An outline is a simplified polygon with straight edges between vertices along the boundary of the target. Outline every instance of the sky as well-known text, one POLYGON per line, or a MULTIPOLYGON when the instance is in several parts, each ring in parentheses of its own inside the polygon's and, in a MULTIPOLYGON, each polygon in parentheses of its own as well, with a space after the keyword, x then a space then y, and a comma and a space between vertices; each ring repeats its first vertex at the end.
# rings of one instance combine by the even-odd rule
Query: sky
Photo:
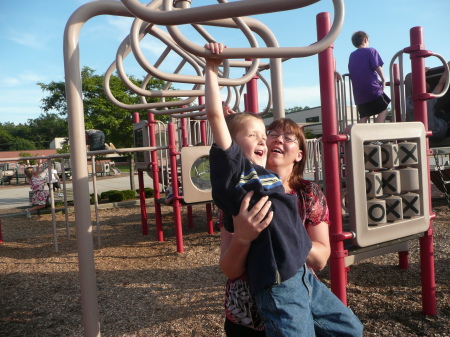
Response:
MULTIPOLYGON (((14 1, 0 0, 0 123, 24 123, 41 115, 41 100, 48 95, 36 83, 64 82, 63 33, 69 18, 77 9, 91 1, 77 0, 18 0, 14 1)), ((448 22, 449 0, 431 0, 426 2, 419 0, 380 0, 376 1, 346 0, 345 5, 345 16, 343 28, 335 42, 333 52, 335 58, 337 71, 342 74, 347 74, 348 55, 355 49, 350 40, 353 32, 363 30, 369 34, 370 46, 378 50, 385 64, 383 68, 387 80, 389 80, 388 65, 395 54, 409 45, 410 28, 417 26, 423 27, 425 48, 441 55, 448 61, 450 57, 450 42, 448 22)), ((114 60, 119 45, 129 35, 133 18, 104 15, 92 18, 83 25, 79 38, 80 42, 81 67, 87 66, 95 70, 96 74, 103 75, 114 60)), ((322 0, 315 4, 291 11, 252 16, 267 25, 273 32, 282 47, 306 46, 316 41, 316 14, 329 11, 333 19, 333 4, 331 0, 322 0)), ((283 78, 285 107, 305 106, 314 107, 320 105, 318 66, 317 55, 306 58, 292 59, 283 63, 283 78)), ((230 47, 247 47, 248 43, 240 31, 206 26, 207 30, 214 38, 230 47)), ((153 65, 166 46, 153 37, 145 37, 140 44, 146 59, 153 65)), ((126 73, 142 79, 146 74, 131 54, 123 61, 126 73)), ((206 42, 189 26, 181 26, 181 30, 187 38, 200 46, 206 42)), ((179 63, 179 56, 169 55, 159 69, 171 73, 179 63)), ((267 106, 267 89, 259 83, 260 110, 267 106)), ((432 67, 442 65, 436 57, 426 58, 426 65, 432 67)), ((210 0, 192 0, 192 7, 217 3, 210 0)), ((189 89, 192 85, 174 83, 174 88, 189 89)), ((404 58, 406 74, 410 69, 409 58, 407 54, 404 58)), ((181 73, 192 74, 192 69, 185 67, 181 73)), ((270 78, 270 74, 262 72, 264 77, 270 78)), ((241 69, 239 74, 231 74, 238 77, 243 75, 241 69)))

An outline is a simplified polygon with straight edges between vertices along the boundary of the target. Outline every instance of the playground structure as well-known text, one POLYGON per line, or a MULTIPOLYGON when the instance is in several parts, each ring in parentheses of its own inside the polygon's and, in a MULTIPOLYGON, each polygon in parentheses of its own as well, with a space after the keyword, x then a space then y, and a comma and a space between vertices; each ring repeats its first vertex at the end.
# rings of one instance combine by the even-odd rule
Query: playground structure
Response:
MULTIPOLYGON (((166 177, 157 158, 157 150, 169 151, 170 173, 174 192, 178 192, 178 147, 176 142, 174 122, 168 124, 168 146, 157 149, 154 114, 168 114, 184 123, 180 130, 187 130, 186 118, 192 118, 199 126, 200 142, 209 145, 202 101, 204 80, 201 74, 202 58, 208 52, 185 39, 177 29, 177 25, 194 23, 208 42, 212 39, 203 27, 207 25, 242 29, 248 38, 251 48, 230 48, 218 57, 226 59, 243 58, 253 61, 229 61, 224 63, 224 76, 228 67, 238 66, 248 68, 241 79, 221 79, 220 85, 234 87, 247 84, 247 110, 258 112, 254 91, 256 87, 254 76, 260 66, 257 58, 270 58, 270 63, 263 66, 270 69, 274 118, 283 117, 282 81, 280 76, 281 58, 305 57, 318 54, 322 112, 323 128, 323 178, 331 218, 330 237, 331 245, 330 270, 332 291, 346 304, 347 266, 351 264, 349 255, 365 258, 390 251, 405 252, 409 240, 419 238, 421 253, 423 313, 429 315, 436 315, 433 249, 433 236, 430 192, 428 128, 425 100, 432 97, 425 92, 424 57, 431 56, 425 52, 421 27, 411 29, 411 44, 403 51, 411 55, 415 117, 421 123, 388 125, 399 132, 397 137, 379 135, 371 124, 346 130, 338 124, 338 112, 343 113, 337 103, 341 90, 337 84, 331 45, 339 33, 343 20, 343 1, 333 0, 335 15, 332 26, 329 13, 321 13, 317 15, 318 42, 308 47, 279 47, 268 29, 256 20, 242 16, 297 8, 311 4, 317 1, 257 1, 243 1, 191 8, 189 3, 184 1, 177 2, 178 9, 173 9, 171 1, 154 1, 145 6, 134 0, 111 1, 101 0, 83 5, 69 18, 64 35, 64 57, 71 151, 70 157, 74 183, 74 189, 77 241, 84 327, 86 336, 99 336, 100 332, 90 213, 85 211, 90 207, 86 196, 89 192, 86 162, 87 157, 84 136, 84 124, 79 57, 78 35, 84 23, 96 15, 111 15, 135 17, 130 37, 119 48, 116 59, 108 70, 105 79, 105 83, 116 68, 123 82, 127 84, 122 65, 123 58, 132 50, 135 55, 139 55, 139 38, 147 33, 165 40, 171 48, 187 56, 188 62, 198 71, 198 75, 167 74, 157 71, 157 65, 151 66, 140 54, 140 63, 149 75, 163 79, 169 84, 173 82, 191 83, 195 86, 190 91, 165 90, 153 92, 140 88, 129 88, 142 96, 142 104, 127 107, 108 94, 113 103, 131 110, 144 109, 149 110, 147 122, 140 121, 137 112, 133 114, 135 124, 143 123, 134 130, 148 138, 136 148, 124 150, 142 152, 143 156, 138 156, 139 172, 139 186, 141 190, 141 212, 145 221, 145 198, 143 194, 143 174, 150 170, 154 180, 155 198, 159 199, 160 178, 166 177), (420 211, 409 219, 398 219, 387 225, 368 224, 366 212, 351 221, 349 229, 344 229, 342 213, 343 177, 341 150, 345 146, 347 164, 353 156, 354 147, 363 162, 365 147, 380 154, 382 149, 370 148, 369 142, 379 138, 394 144, 409 143, 406 147, 418 160, 408 164, 412 177, 419 177, 419 184, 404 192, 416 193, 420 200, 420 211), (145 96, 166 97, 189 97, 183 101, 146 103, 145 96), (252 33, 258 33, 268 46, 260 49, 255 43, 252 33), (358 138, 348 134, 363 133, 369 129, 375 133, 358 138), (161 32, 155 24, 166 26, 169 34, 161 32), (382 231, 381 243, 371 240, 382 231), (395 228, 393 237, 388 227, 395 228), (202 22, 206 16, 212 21, 202 22), (198 98, 199 104, 190 104, 198 98), (161 110, 169 107, 177 107, 169 110, 161 110), (415 142, 417 150, 413 150, 415 142)), ((359 185, 365 186, 365 166, 355 162, 345 176, 353 196, 348 202, 362 196, 359 185)), ((403 83, 394 79, 391 72, 391 89, 401 92, 403 83)), ((174 216, 178 216, 181 199, 179 195, 174 195, 174 216)), ((178 227, 177 249, 182 252, 182 234, 178 227)), ((373 173, 370 181, 379 182, 380 176, 373 173)), ((184 142, 183 150, 196 143, 184 142)), ((182 135, 180 144, 190 136, 182 135)), ((382 203, 376 203, 376 209, 380 209, 382 203)), ((384 166, 387 172, 393 167, 384 166)), ((404 264, 406 252, 401 260, 404 264)), ((176 218, 176 227, 180 224, 176 218)), ((155 213, 158 207, 155 202, 155 213)))

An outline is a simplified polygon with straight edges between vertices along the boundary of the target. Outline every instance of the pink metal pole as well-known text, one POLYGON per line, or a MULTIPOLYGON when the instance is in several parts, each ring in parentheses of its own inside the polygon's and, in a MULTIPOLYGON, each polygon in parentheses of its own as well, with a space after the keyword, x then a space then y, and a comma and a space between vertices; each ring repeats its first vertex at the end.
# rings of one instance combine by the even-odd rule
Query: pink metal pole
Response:
POLYGON ((214 234, 214 230, 212 216, 212 205, 211 203, 207 203, 206 205, 206 209, 207 221, 208 234, 214 234))
MULTIPOLYGON (((151 161, 150 165, 151 165, 153 179, 154 197, 155 216, 156 228, 156 236, 158 241, 163 242, 164 240, 164 236, 162 228, 161 204, 156 200, 160 199, 159 178, 159 170, 157 158, 157 151, 155 150, 150 152, 151 161)), ((148 121, 149 132, 150 146, 156 146, 156 136, 155 125, 156 123, 154 115, 152 113, 148 113, 148 121)))
MULTIPOLYGON (((201 140, 205 145, 208 145, 206 129, 206 122, 207 121, 203 120, 200 122, 200 126, 201 140)), ((201 97, 198 97, 199 105, 201 105, 205 104, 205 101, 203 96, 199 96, 201 97)))
MULTIPOLYGON (((421 121, 425 124, 425 129, 428 130, 427 109, 427 105, 423 95, 426 91, 426 82, 424 57, 428 54, 424 51, 425 49, 423 37, 423 31, 422 27, 413 27, 410 32, 411 51, 415 50, 411 55, 413 90, 414 116, 415 120, 421 121)), ((430 227, 420 239, 420 256, 421 272, 422 294, 422 307, 424 315, 436 315, 436 294, 434 256, 433 228, 432 221, 430 221, 430 227)), ((429 158, 427 155, 427 164, 429 195, 429 199, 430 211, 432 208, 431 198, 430 167, 429 158)), ((429 151, 429 142, 427 137, 426 144, 426 150, 429 151)))
POLYGON ((400 251, 402 252, 398 252, 399 258, 399 268, 401 269, 405 269, 405 270, 409 268, 409 262, 408 258, 409 252, 407 251, 400 251))
MULTIPOLYGON (((330 213, 330 218, 331 222, 330 229, 331 246, 330 265, 330 270, 331 290, 345 305, 347 304, 346 287, 346 271, 344 263, 344 257, 347 256, 347 252, 344 248, 343 241, 333 239, 343 232, 342 228, 341 192, 340 188, 339 153, 338 144, 336 141, 338 133, 334 73, 333 45, 318 54, 319 67, 322 119, 322 126, 323 156, 325 172, 324 173, 324 179, 326 183, 326 195, 330 213)), ((330 13, 319 13, 316 18, 318 40, 322 39, 328 32, 331 26, 330 13)))
MULTIPOLYGON (((253 78, 248 82, 247 83, 246 88, 247 86, 246 107, 246 111, 249 112, 257 113, 259 112, 258 99, 258 92, 257 81, 259 77, 255 74, 253 78)), ((246 61, 252 61, 252 59, 246 59, 246 61)))
POLYGON ((173 198, 173 204, 172 202, 174 217, 175 231, 177 247, 177 252, 181 253, 184 252, 183 238, 182 233, 181 208, 178 181, 178 177, 176 157, 179 153, 176 151, 175 128, 174 123, 168 123, 169 152, 172 182, 173 198))
MULTIPOLYGON (((143 172, 142 170, 138 170, 138 176, 139 194, 140 204, 141 216, 141 220, 142 234, 144 235, 148 235, 147 214, 146 205, 145 190, 143 172)), ((140 121, 140 117, 138 112, 134 112, 133 115, 133 123, 135 124, 139 122, 140 121)))
MULTIPOLYGON (((186 118, 182 118, 181 121, 181 126, 180 126, 182 137, 182 145, 183 147, 187 147, 189 145, 188 142, 187 126, 187 122, 186 118)), ((192 206, 187 205, 188 217, 188 227, 189 229, 193 229, 194 227, 193 221, 192 206)))
POLYGON ((143 172, 142 170, 138 170, 138 176, 139 194, 140 200, 141 220, 142 234, 144 235, 148 235, 147 214, 146 206, 145 189, 143 172))

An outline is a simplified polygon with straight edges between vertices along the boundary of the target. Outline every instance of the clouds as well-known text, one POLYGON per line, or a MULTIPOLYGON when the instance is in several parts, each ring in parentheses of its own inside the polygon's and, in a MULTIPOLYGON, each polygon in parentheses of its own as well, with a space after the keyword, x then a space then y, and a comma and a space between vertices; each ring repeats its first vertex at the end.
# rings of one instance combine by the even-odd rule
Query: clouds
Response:
POLYGON ((28 31, 21 32, 17 31, 10 31, 8 35, 7 34, 7 39, 13 42, 26 47, 38 50, 40 50, 44 48, 42 38, 42 36, 28 32, 28 31))
POLYGON ((0 87, 8 87, 33 84, 34 85, 38 82, 42 81, 46 78, 34 72, 30 71, 25 71, 22 73, 20 73, 13 77, 9 76, 10 77, 6 76, 2 78, 0 76, 0 87))

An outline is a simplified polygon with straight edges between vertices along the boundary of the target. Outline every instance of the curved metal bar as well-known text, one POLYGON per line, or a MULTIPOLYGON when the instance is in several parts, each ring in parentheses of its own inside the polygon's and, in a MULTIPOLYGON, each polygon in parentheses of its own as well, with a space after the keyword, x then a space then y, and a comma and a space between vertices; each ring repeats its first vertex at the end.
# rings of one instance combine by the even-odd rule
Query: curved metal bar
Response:
POLYGON ((442 64, 443 62, 444 71, 446 74, 446 82, 443 89, 442 89, 441 93, 437 94, 434 94, 434 97, 437 98, 443 97, 446 93, 449 88, 450 82, 449 69, 448 65, 446 61, 441 55, 437 53, 433 53, 432 56, 434 56, 441 60, 442 64))
MULTIPOLYGON (((282 74, 282 58, 270 58, 270 66, 260 64, 261 68, 265 68, 270 69, 272 88, 272 94, 274 118, 278 119, 285 116, 284 107, 284 98, 282 74)), ((261 22, 252 18, 241 18, 250 29, 261 37, 261 38, 268 47, 279 48, 276 38, 271 30, 261 22)), ((205 25, 230 28, 239 28, 232 19, 227 19, 225 20, 217 20, 204 23, 205 25)), ((241 61, 230 61, 230 64, 235 65, 231 62, 243 62, 241 61)))
POLYGON ((139 19, 136 19, 133 23, 130 35, 131 46, 134 55, 137 61, 144 70, 156 77, 167 81, 185 83, 204 84, 200 81, 191 81, 190 78, 203 78, 202 74, 202 70, 199 65, 199 62, 195 60, 193 56, 187 53, 176 44, 168 34, 159 28, 153 25, 144 23, 139 19), (176 75, 167 73, 160 70, 153 66, 148 62, 143 54, 139 43, 147 32, 163 42, 182 58, 188 61, 199 75, 198 76, 186 75, 176 75))
MULTIPOLYGON (((395 99, 395 83, 393 83, 394 79, 394 75, 393 71, 394 65, 396 59, 399 58, 400 65, 400 69, 402 69, 403 59, 402 57, 404 52, 403 50, 399 50, 392 58, 389 67, 389 74, 391 81, 390 89, 391 99, 391 107, 395 107, 396 102, 395 99)), ((400 89, 401 97, 401 101, 403 102, 405 101, 404 94, 404 87, 402 84, 400 89)), ((403 120, 404 112, 404 105, 402 105, 400 114, 402 117, 402 121, 405 121, 403 120)), ((391 117, 393 120, 393 122, 396 122, 396 117, 394 112, 391 117)), ((401 77, 401 83, 403 83, 403 79, 401 77)))
POLYGON ((266 114, 272 105, 272 93, 271 89, 270 84, 264 76, 259 72, 257 73, 262 82, 265 84, 268 90, 268 100, 266 108, 259 113, 257 114, 261 116, 262 116, 266 114))
MULTIPOLYGON (((184 9, 167 11, 159 11, 148 7, 136 0, 121 0, 124 6, 137 17, 147 22, 162 25, 173 25, 188 24, 203 21, 206 17, 212 20, 269 13, 290 10, 308 6, 320 0, 279 0, 275 1, 271 0, 253 0, 237 1, 229 3, 210 5, 184 9)), ((156 0, 159 2, 162 0, 156 0)))
MULTIPOLYGON (((344 8, 343 0, 333 0, 334 10, 334 20, 331 28, 324 38, 317 42, 305 47, 275 47, 253 48, 227 48, 220 54, 215 54, 211 56, 208 50, 192 42, 185 38, 176 26, 167 26, 168 31, 174 40, 184 49, 193 54, 201 57, 230 58, 289 58, 310 56, 319 53, 329 47, 335 40, 339 34, 343 26, 345 9, 344 8)), ((212 25, 213 21, 194 21, 191 22, 201 22, 206 25, 212 25)), ((248 0, 244 2, 252 2, 248 0)), ((245 22, 245 18, 241 18, 245 22)))
MULTIPOLYGON (((130 110, 137 110, 153 108, 163 108, 167 107, 185 105, 190 103, 196 99, 196 96, 183 100, 179 101, 161 102, 156 102, 140 104, 136 104, 132 105, 123 103, 117 100, 112 93, 110 89, 109 83, 112 75, 115 69, 115 63, 112 63, 105 73, 104 81, 104 85, 105 93, 108 99, 114 104, 120 108, 130 110)), ((171 96, 171 90, 166 90, 167 96, 171 96)), ((192 90, 186 91, 187 95, 185 96, 190 96, 192 90)), ((162 91, 159 91, 160 97, 165 97, 162 91)), ((204 92, 203 90, 199 90, 199 92, 204 92)))
MULTIPOLYGON (((191 96, 196 94, 191 90, 146 90, 137 86, 133 83, 130 80, 126 74, 123 67, 123 59, 128 55, 131 50, 131 48, 128 43, 129 39, 125 38, 121 44, 116 54, 116 59, 115 63, 117 71, 119 77, 127 88, 132 91, 139 95, 150 97, 161 97, 163 96, 168 97, 191 96)), ((168 47, 159 58, 155 64, 155 67, 158 67, 162 62, 170 51, 171 47, 168 47)), ((183 66, 188 60, 184 57, 179 66, 174 73, 179 72, 183 66)), ((201 69, 195 64, 194 68, 196 69, 198 73, 201 73, 201 69)), ((194 90, 195 90, 199 89, 199 85, 195 85, 194 90)), ((198 90, 197 94, 201 91, 198 90)))
MULTIPOLYGON (((205 80, 204 76, 184 75, 174 75, 163 72, 153 67, 146 59, 141 50, 139 42, 142 38, 139 30, 139 26, 143 21, 139 19, 136 19, 132 26, 130 36, 131 46, 136 59, 143 69, 159 78, 170 81, 183 83, 204 84, 205 80)), ((152 24, 150 34, 161 39, 166 45, 168 45, 183 58, 192 59, 192 55, 189 54, 172 41, 170 35, 152 24)), ((253 77, 257 70, 259 65, 259 60, 253 60, 252 65, 247 73, 242 77, 237 79, 219 78, 219 85, 239 85, 247 82, 253 77)), ((224 77, 228 77, 228 70, 227 63, 224 61, 224 77)), ((211 54, 208 50, 208 55, 211 56, 211 54)))

